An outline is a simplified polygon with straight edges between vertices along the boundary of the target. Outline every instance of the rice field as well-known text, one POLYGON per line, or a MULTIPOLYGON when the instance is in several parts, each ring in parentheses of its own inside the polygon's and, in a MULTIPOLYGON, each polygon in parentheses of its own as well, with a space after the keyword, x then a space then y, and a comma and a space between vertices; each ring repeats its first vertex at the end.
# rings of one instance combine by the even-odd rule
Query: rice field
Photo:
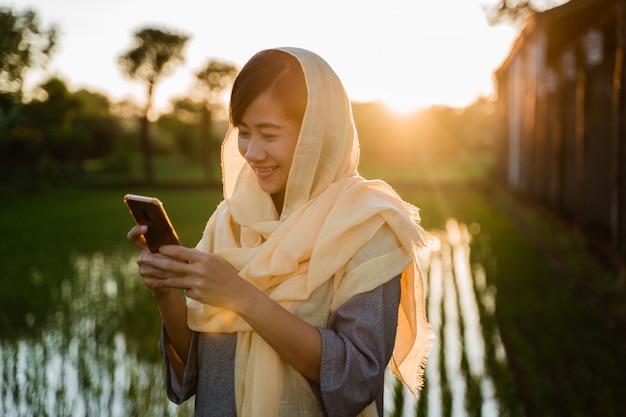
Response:
MULTIPOLYGON (((158 311, 137 275, 134 250, 124 239, 132 220, 120 200, 127 191, 159 196, 164 202, 184 244, 191 245, 199 239, 204 223, 219 200, 219 190, 128 190, 76 188, 25 196, 4 202, 0 207, 0 224, 5 238, 0 244, 0 411, 1 416, 191 416, 193 403, 177 407, 168 402, 163 391, 163 370, 156 350, 160 326, 158 311)), ((434 244, 421 253, 429 320, 437 337, 426 370, 426 385, 417 400, 390 376, 386 379, 385 416, 512 416, 621 415, 621 365, 626 356, 620 335, 609 332, 590 306, 558 278, 531 241, 477 189, 419 189, 401 189, 407 199, 421 207, 424 225, 434 238, 434 244), (593 345, 573 344, 580 339, 595 341, 593 345), (593 365, 582 360, 596 354, 593 365)))

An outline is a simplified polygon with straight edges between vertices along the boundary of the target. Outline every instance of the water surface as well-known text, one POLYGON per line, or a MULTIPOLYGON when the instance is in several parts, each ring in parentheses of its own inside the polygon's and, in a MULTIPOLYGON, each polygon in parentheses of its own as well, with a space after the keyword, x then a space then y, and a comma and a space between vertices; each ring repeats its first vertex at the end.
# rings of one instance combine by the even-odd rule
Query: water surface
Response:
MULTIPOLYGON (((28 327, 11 333, 20 336, 0 339, 0 415, 8 417, 29 416, 192 416, 193 400, 178 408, 166 399, 163 387, 163 370, 157 351, 159 320, 157 309, 138 275, 134 252, 122 251, 113 253, 72 254, 68 261, 72 268, 65 277, 49 276, 45 270, 33 269, 28 281, 40 285, 50 285, 48 302, 41 304, 43 311, 24 311, 23 323, 28 327)), ((509 380, 494 380, 494 369, 506 369, 506 356, 494 318, 497 293, 482 265, 471 261, 472 238, 481 233, 478 225, 463 225, 450 218, 443 231, 432 231, 434 243, 420 254, 425 279, 428 318, 437 337, 426 370, 426 385, 417 401, 390 376, 386 384, 386 414, 408 416, 491 416, 520 415, 519 405, 500 393, 512 391, 509 380)))

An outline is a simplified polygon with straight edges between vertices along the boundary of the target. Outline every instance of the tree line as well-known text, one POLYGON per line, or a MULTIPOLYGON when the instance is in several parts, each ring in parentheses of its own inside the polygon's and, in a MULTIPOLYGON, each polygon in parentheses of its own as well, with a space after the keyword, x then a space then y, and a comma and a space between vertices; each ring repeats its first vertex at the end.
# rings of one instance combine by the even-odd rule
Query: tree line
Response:
MULTIPOLYGON (((184 51, 190 36, 172 30, 150 27, 142 28, 133 33, 131 47, 117 59, 120 70, 130 78, 144 85, 146 101, 143 109, 130 102, 113 103, 106 95, 82 89, 71 92, 63 78, 53 77, 44 81, 25 97, 24 79, 28 72, 43 68, 52 58, 58 43, 58 28, 53 25, 45 28, 34 11, 17 12, 8 8, 0 8, 0 183, 31 187, 69 182, 79 179, 88 164, 98 161, 102 170, 122 174, 130 169, 131 155, 141 154, 142 158, 143 183, 155 183, 153 160, 155 154, 175 155, 204 168, 206 182, 219 183, 219 150, 223 132, 218 115, 224 112, 222 93, 230 88, 238 69, 234 64, 218 59, 209 59, 195 73, 195 84, 186 97, 173 100, 171 111, 151 122, 150 117, 155 87, 185 61, 184 51)), ((362 160, 373 162, 389 161, 408 163, 417 158, 454 156, 468 149, 486 149, 493 143, 493 105, 488 99, 481 98, 465 109, 436 107, 406 116, 398 116, 389 111, 380 103, 352 103, 362 147, 362 160)))
POLYGON ((145 183, 154 183, 153 155, 155 151, 155 136, 173 137, 173 143, 166 151, 175 152, 204 165, 208 180, 212 180, 217 154, 212 132, 214 119, 213 113, 221 109, 220 95, 232 82, 238 70, 234 64, 216 59, 209 59, 195 74, 195 83, 189 96, 175 101, 171 113, 160 116, 156 122, 151 122, 149 118, 156 86, 184 62, 184 49, 190 37, 170 30, 149 27, 137 30, 133 35, 133 44, 118 60, 120 70, 130 78, 145 85, 146 105, 142 108, 131 102, 113 103, 104 95, 86 90, 70 91, 65 81, 57 77, 50 78, 36 87, 29 100, 25 100, 24 81, 27 72, 44 67, 54 54, 58 40, 57 26, 44 27, 34 11, 17 12, 7 8, 0 8, 0 180, 20 178, 37 182, 57 182, 71 179, 80 173, 86 161, 96 159, 106 159, 110 170, 124 170, 128 164, 123 155, 133 151, 140 151, 143 157, 145 183))

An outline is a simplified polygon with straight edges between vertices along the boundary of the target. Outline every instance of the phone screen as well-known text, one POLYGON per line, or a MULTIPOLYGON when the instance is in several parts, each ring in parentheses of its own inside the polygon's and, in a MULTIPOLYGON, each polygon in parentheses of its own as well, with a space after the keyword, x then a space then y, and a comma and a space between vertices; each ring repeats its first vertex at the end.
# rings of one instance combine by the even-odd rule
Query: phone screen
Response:
POLYGON ((169 244, 180 245, 180 241, 176 232, 172 225, 166 212, 160 200, 154 197, 150 197, 128 194, 124 198, 124 202, 130 211, 136 223, 148 226, 148 230, 144 235, 151 252, 155 253, 159 251, 160 246, 169 244))

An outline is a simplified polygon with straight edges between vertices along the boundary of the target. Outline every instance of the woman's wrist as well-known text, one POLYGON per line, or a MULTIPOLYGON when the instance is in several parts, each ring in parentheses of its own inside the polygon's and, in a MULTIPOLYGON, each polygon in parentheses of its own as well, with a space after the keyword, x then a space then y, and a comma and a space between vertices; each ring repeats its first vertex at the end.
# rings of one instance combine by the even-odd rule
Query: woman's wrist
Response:
POLYGON ((153 297, 156 301, 164 300, 174 296, 180 297, 179 292, 179 290, 172 288, 151 288, 151 292, 153 297))
POLYGON ((241 288, 229 309, 233 311, 244 318, 254 316, 254 310, 264 301, 269 300, 269 297, 262 292, 253 285, 244 280, 244 284, 241 288))

